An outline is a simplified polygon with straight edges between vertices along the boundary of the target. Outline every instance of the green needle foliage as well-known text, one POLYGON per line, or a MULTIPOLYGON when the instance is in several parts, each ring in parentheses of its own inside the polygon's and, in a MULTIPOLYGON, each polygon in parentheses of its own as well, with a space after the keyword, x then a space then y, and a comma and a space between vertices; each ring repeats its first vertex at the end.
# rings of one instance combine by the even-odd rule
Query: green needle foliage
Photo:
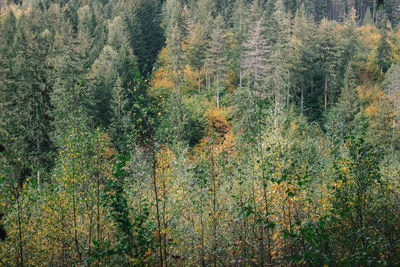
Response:
POLYGON ((323 1, 319 0, 71 0, 0 0, 0 266, 370 266, 400 266, 400 90, 400 4, 398 0, 323 1))

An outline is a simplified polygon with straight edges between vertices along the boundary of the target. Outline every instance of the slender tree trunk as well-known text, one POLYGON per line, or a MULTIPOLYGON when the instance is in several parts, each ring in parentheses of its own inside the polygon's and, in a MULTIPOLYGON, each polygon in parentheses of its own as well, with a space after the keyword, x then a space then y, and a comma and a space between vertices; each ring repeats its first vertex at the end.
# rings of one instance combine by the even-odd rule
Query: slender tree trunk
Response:
POLYGON ((328 95, 328 76, 326 72, 324 75, 324 106, 325 110, 327 109, 328 95))
POLYGON ((311 77, 311 95, 313 95, 314 91, 314 84, 313 77, 311 77))
MULTIPOLYGON (((100 237, 100 174, 97 180, 97 190, 96 194, 97 202, 97 208, 96 221, 97 239, 97 251, 99 251, 100 237)), ((97 260, 97 266, 99 266, 99 260, 97 260)))
MULTIPOLYGON (((266 252, 268 259, 267 257, 267 262, 271 264, 272 259, 271 250, 271 237, 269 225, 269 218, 267 217, 269 212, 269 208, 267 192, 267 186, 265 172, 265 165, 263 149, 262 145, 261 134, 259 137, 259 141, 261 160, 261 168, 262 175, 261 175, 263 186, 263 193, 265 208, 266 219, 267 227, 267 252, 266 252)), ((261 226, 265 227, 264 225, 261 226)))
POLYGON ((213 215, 213 233, 214 237, 213 252, 213 266, 216 267, 217 265, 217 227, 216 208, 216 177, 214 167, 215 167, 214 162, 213 149, 211 149, 211 170, 213 193, 213 198, 212 202, 213 212, 212 217, 213 215))
POLYGON ((398 103, 397 94, 395 91, 394 102, 394 107, 393 122, 393 133, 395 132, 396 124, 396 119, 398 108, 398 103))
POLYGON ((157 184, 156 175, 157 161, 155 152, 155 148, 153 147, 152 155, 153 157, 152 171, 153 173, 153 186, 155 198, 156 206, 156 214, 157 218, 158 234, 159 243, 160 263, 160 267, 164 267, 163 256, 163 250, 161 230, 161 221, 159 207, 159 202, 157 184))
POLYGON ((19 259, 19 263, 18 263, 20 267, 23 267, 24 265, 23 245, 22 238, 22 224, 21 211, 20 200, 18 195, 16 193, 17 211, 17 215, 18 231, 18 235, 19 259))
POLYGON ((209 74, 208 70, 206 70, 206 86, 208 91, 212 90, 211 89, 211 81, 210 72, 209 74))
POLYGON ((203 196, 203 183, 201 183, 201 201, 200 214, 201 232, 201 266, 204 267, 206 266, 205 263, 204 243, 204 229, 203 212, 203 205, 204 201, 203 196))
POLYGON ((375 5, 375 1, 373 1, 373 11, 372 15, 373 19, 373 22, 376 23, 376 14, 375 5))
MULTIPOLYGON (((39 137, 37 134, 36 140, 37 152, 39 156, 41 152, 40 141, 39 137)), ((37 173, 37 182, 38 190, 40 190, 40 170, 38 170, 37 173)), ((37 164, 38 164, 37 167, 41 166, 40 165, 39 158, 37 164)))
MULTIPOLYGON (((163 165, 162 170, 162 176, 163 194, 163 212, 162 216, 163 224, 164 229, 167 229, 166 218, 166 202, 167 198, 166 194, 166 190, 165 171, 165 165, 163 165)), ((168 262, 167 255, 168 255, 167 250, 167 234, 164 234, 164 249, 165 265, 166 267, 168 266, 168 262)))
POLYGON ((242 43, 240 43, 239 61, 239 87, 242 88, 242 43))
MULTIPOLYGON (((88 208, 89 216, 89 223, 88 240, 87 260, 91 258, 91 246, 93 227, 92 228, 93 218, 93 214, 88 208)), ((89 267, 91 266, 91 262, 89 261, 88 260, 87 266, 89 267)), ((87 207, 89 206, 87 203, 87 207)))
POLYGON ((77 220, 76 207, 75 190, 75 182, 73 179, 73 190, 72 194, 73 206, 73 215, 74 233, 74 237, 76 253, 77 253, 80 264, 81 262, 81 255, 79 245, 77 230, 77 220))
POLYGON ((219 74, 217 74, 217 108, 220 108, 220 99, 219 84, 219 74))
POLYGON ((302 86, 301 91, 301 114, 303 114, 304 108, 304 89, 302 86))
POLYGON ((202 93, 201 92, 201 77, 200 76, 201 72, 201 68, 199 66, 198 71, 198 94, 202 93))

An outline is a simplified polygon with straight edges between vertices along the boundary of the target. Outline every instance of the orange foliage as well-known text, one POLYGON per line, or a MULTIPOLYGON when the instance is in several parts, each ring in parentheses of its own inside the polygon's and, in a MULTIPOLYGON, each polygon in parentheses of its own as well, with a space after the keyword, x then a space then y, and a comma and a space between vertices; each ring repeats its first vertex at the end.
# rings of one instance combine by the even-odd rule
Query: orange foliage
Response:
POLYGON ((171 75, 165 67, 166 57, 166 50, 164 47, 160 52, 159 56, 158 61, 161 65, 161 66, 154 74, 150 83, 149 94, 149 95, 153 96, 168 95, 172 91, 174 87, 174 82, 172 78, 171 80, 171 75))

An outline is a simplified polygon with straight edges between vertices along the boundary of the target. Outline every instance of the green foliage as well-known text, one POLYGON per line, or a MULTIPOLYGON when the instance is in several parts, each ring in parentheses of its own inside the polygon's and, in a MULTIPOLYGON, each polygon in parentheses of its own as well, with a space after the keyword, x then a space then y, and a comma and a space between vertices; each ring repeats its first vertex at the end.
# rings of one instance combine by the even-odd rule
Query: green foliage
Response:
POLYGON ((398 1, 389 0, 379 7, 371 0, 350 1, 288 0, 171 0, 61 1, 47 0, 7 1, 2 3, 0 15, 0 266, 280 266, 396 266, 400 264, 400 231, 399 82, 400 39, 398 1))

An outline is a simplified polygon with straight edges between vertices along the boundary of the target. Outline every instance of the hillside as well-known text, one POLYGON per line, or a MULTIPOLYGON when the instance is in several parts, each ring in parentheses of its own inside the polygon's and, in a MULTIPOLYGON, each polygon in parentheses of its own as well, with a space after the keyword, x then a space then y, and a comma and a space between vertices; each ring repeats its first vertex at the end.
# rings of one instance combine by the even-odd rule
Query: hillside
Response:
POLYGON ((0 0, 0 266, 398 266, 400 260, 400 0, 386 0, 382 6, 370 0, 18 0, 0 0))

